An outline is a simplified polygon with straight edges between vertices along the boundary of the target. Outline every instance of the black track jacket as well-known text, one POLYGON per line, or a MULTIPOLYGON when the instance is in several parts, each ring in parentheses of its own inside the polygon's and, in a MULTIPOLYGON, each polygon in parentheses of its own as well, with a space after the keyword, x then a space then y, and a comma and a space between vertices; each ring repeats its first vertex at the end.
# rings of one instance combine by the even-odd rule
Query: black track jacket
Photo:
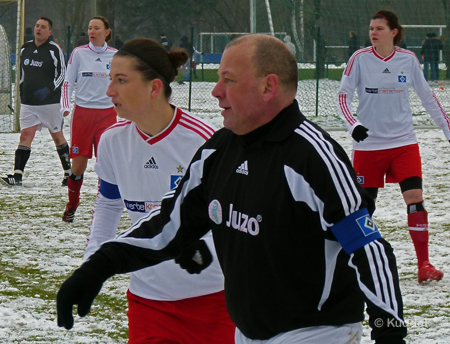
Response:
MULTIPOLYGON (((380 236, 352 252, 345 253, 340 242, 361 230, 353 225, 341 226, 343 237, 339 242, 331 230, 339 223, 354 216, 358 211, 373 212, 374 202, 359 185, 345 151, 324 131, 303 117, 295 100, 271 122, 244 136, 239 136, 226 129, 221 129, 198 150, 178 188, 165 196, 160 210, 152 212, 114 240, 103 245, 92 257, 93 262, 108 259, 115 273, 125 273, 178 256, 183 248, 204 235, 211 227, 219 261, 224 273, 227 306, 232 319, 243 334, 250 339, 268 339, 280 333, 309 326, 336 325, 359 322, 364 319, 364 306, 366 302, 374 339, 395 339, 394 343, 401 343, 406 334, 406 328, 403 323, 403 307, 395 259, 391 246, 380 236)), ((364 218, 370 222, 369 214, 364 218)))
POLYGON ((64 80, 66 69, 64 55, 58 44, 49 39, 37 48, 34 40, 24 43, 20 52, 20 95, 22 104, 33 105, 44 105, 60 103, 61 93, 61 86, 64 80), (40 101, 33 93, 43 88, 47 88, 50 92, 44 100, 40 101))

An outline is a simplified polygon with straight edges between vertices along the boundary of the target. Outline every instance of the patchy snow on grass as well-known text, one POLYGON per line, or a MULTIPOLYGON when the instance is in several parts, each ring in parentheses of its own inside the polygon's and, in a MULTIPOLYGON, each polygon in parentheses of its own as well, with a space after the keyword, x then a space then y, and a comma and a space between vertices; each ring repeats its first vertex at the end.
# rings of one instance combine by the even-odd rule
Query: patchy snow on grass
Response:
MULTIPOLYGON (((62 282, 81 264, 97 189, 97 177, 93 169, 93 160, 89 161, 82 188, 81 201, 73 224, 64 223, 61 219, 67 199, 67 189, 60 186, 63 174, 55 147, 46 129, 36 135, 31 156, 26 168, 23 187, 0 187, 0 343, 127 343, 127 304, 125 295, 128 285, 128 275, 116 276, 106 282, 89 315, 83 319, 76 316, 74 329, 67 331, 57 327, 55 295, 62 282)), ((423 164, 425 204, 429 213, 430 231, 430 251, 431 263, 445 272, 443 280, 425 285, 418 285, 415 251, 408 232, 405 206, 398 185, 388 184, 385 189, 380 190, 374 217, 383 235, 394 247, 397 258, 405 311, 405 320, 409 327, 408 343, 425 344, 450 343, 450 301, 449 297, 450 281, 450 202, 449 189, 450 145, 440 130, 417 130, 423 164)), ((19 140, 19 134, 0 134, 0 174, 12 173, 15 150, 19 140)), ((218 128, 223 125, 216 99, 205 100, 199 96, 193 99, 193 112, 209 120, 218 128), (213 105, 214 111, 204 110, 213 105)), ((332 131, 331 135, 351 154, 351 136, 345 131, 332 131)), ((309 118, 324 126, 339 120, 330 116, 316 117, 307 113, 309 118)), ((174 85, 173 103, 182 105, 185 99, 176 92, 183 85, 174 85)), ((363 344, 371 343, 370 329, 365 322, 363 344)), ((308 107, 311 99, 299 96, 300 108, 308 107)), ((124 215, 120 229, 128 228, 129 221, 124 215)), ((211 92, 212 85, 203 85, 203 92, 211 92)), ((69 138, 69 127, 65 125, 65 135, 69 138)), ((304 83, 302 89, 315 86, 304 83)), ((425 114, 423 122, 429 121, 425 114)), ((336 101, 332 98, 323 101, 336 101)))

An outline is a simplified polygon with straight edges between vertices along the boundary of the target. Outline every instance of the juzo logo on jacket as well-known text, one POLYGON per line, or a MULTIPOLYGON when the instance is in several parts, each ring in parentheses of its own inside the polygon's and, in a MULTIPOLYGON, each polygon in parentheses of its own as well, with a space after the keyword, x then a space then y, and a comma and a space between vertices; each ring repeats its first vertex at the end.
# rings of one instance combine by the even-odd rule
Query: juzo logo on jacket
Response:
POLYGON ((147 169, 157 169, 159 168, 153 156, 149 161, 145 163, 144 168, 147 169))
POLYGON ((24 64, 26 66, 28 65, 38 67, 42 67, 43 61, 39 61, 31 60, 31 63, 29 59, 25 59, 24 64))
POLYGON ((239 231, 247 233, 253 236, 259 235, 260 228, 259 223, 262 222, 262 216, 258 215, 255 217, 250 217, 249 215, 233 210, 233 204, 230 204, 229 213, 229 217, 225 224, 227 227, 236 229, 239 231))
POLYGON ((247 175, 249 174, 248 167, 248 162, 247 160, 245 161, 236 169, 236 173, 247 175))

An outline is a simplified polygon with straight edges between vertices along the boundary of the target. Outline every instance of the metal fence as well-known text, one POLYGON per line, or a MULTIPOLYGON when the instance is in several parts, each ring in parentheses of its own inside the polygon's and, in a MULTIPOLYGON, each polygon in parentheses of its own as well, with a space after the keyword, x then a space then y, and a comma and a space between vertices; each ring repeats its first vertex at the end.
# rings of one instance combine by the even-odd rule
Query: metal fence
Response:
MULTIPOLYGON (((198 10, 173 19, 181 9, 160 9, 156 18, 152 8, 162 3, 155 0, 124 2, 111 0, 108 4, 109 13, 96 13, 108 16, 115 32, 120 32, 123 40, 144 36, 159 39, 160 32, 166 32, 169 39, 174 42, 183 34, 190 36, 190 40, 200 54, 194 55, 194 63, 191 67, 190 80, 183 84, 173 83, 173 103, 207 117, 213 117, 215 122, 221 122, 220 110, 210 91, 217 80, 217 68, 224 48, 232 36, 253 32, 272 34, 281 39, 289 36, 297 48, 298 74, 299 84, 297 98, 302 110, 307 117, 327 127, 344 127, 337 115, 336 97, 340 79, 348 58, 349 31, 354 31, 358 39, 358 47, 367 46, 368 27, 372 14, 384 7, 396 12, 405 28, 407 48, 414 51, 421 62, 420 49, 427 33, 434 31, 444 44, 441 55, 439 80, 429 83, 446 111, 450 112, 449 75, 447 65, 450 60, 450 42, 447 38, 450 25, 450 0, 433 0, 433 6, 429 6, 429 2, 421 0, 269 0, 250 0, 251 9, 247 1, 227 0, 217 0, 214 4, 207 2, 212 9, 205 12, 211 15, 211 22, 207 23, 207 18, 196 17, 198 10), (136 26, 127 25, 138 16, 148 21, 136 26), (128 8, 133 8, 134 13, 127 13, 128 8)), ((83 8, 102 8, 88 5, 99 0, 62 0, 54 3, 49 0, 27 1, 27 11, 24 16, 27 27, 32 27, 37 18, 37 14, 55 18, 53 30, 55 37, 59 38, 63 50, 69 55, 74 45, 70 43, 84 26, 75 26, 75 18, 85 18, 87 22, 92 13, 74 13, 69 16, 66 6, 84 3, 83 8)), ((18 1, 0 1, 0 24, 4 26, 14 61, 15 57, 18 10, 18 1)), ((414 92, 411 90, 411 102, 414 114, 414 120, 417 125, 433 125, 414 92)), ((11 131, 14 127, 10 109, 0 104, 0 132, 11 131)), ((186 0, 183 8, 188 9, 200 5, 205 1, 186 0)), ((15 64, 10 66, 11 87, 14 91, 15 64)), ((0 59, 5 66, 8 59, 0 54, 0 59)), ((179 73, 177 81, 182 81, 182 73, 179 73)), ((355 96, 353 110, 358 102, 355 96)), ((9 96, 2 94, 5 100, 9 96)))

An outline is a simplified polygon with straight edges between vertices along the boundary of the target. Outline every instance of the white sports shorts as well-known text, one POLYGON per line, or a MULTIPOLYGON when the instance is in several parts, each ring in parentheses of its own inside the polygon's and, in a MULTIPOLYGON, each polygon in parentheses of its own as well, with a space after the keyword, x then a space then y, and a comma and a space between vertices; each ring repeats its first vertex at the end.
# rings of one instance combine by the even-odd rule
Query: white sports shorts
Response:
POLYGON ((37 130, 41 131, 42 127, 48 128, 50 132, 54 133, 62 130, 63 126, 63 116, 60 110, 60 105, 58 102, 57 104, 41 105, 30 105, 22 104, 20 111, 20 124, 21 130, 32 127, 38 125, 37 130))
POLYGON ((280 334, 267 340, 253 340, 246 337, 236 327, 235 338, 235 344, 307 344, 316 343, 339 344, 359 344, 362 336, 362 323, 354 323, 340 326, 319 326, 303 328, 283 333, 280 334))

